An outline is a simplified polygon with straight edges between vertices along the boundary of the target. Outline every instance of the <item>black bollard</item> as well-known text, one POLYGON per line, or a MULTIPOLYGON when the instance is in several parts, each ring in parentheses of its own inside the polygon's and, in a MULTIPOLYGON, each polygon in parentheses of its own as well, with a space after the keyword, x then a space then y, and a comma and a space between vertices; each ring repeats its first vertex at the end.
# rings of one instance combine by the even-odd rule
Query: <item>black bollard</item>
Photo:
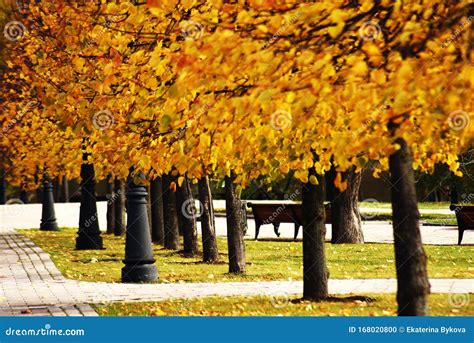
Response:
POLYGON ((153 253, 147 209, 146 188, 143 183, 144 176, 141 172, 133 177, 129 176, 127 183, 127 189, 126 193, 127 201, 127 220, 125 250, 125 258, 122 262, 126 265, 122 268, 122 282, 152 282, 156 280, 158 276, 157 268, 154 264, 155 260, 153 257, 153 253))
POLYGON ((83 162, 81 166, 81 198, 79 224, 78 236, 76 239, 76 250, 84 250, 103 249, 103 244, 102 238, 100 235, 95 192, 95 182, 94 178, 95 176, 93 164, 87 162, 87 154, 83 154, 83 162))
POLYGON ((57 231, 58 229, 55 213, 54 207, 53 186, 50 177, 47 175, 45 175, 43 180, 42 203, 42 215, 40 227, 40 230, 49 231, 57 231))

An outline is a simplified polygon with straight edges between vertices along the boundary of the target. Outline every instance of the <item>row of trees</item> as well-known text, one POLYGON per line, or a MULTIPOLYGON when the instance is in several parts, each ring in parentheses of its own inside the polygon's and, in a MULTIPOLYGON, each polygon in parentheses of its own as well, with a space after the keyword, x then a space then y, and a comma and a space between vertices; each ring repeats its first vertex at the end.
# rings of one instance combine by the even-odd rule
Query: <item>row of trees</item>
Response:
MULTIPOLYGON (((240 196, 241 189, 258 177, 269 182, 290 171, 302 182, 302 198, 305 217, 303 228, 304 298, 320 300, 328 297, 328 275, 324 250, 325 222, 325 175, 330 177, 332 201, 341 209, 353 208, 360 172, 368 163, 375 164, 374 173, 390 171, 398 290, 399 315, 426 315, 429 287, 426 268, 426 256, 421 243, 413 169, 429 172, 442 162, 459 175, 458 154, 473 145, 474 126, 469 123, 474 85, 472 16, 474 8, 468 1, 362 1, 293 3, 253 0, 232 2, 220 1, 179 0, 114 2, 96 1, 32 3, 20 10, 16 23, 19 29, 8 42, 9 53, 2 75, 3 112, 2 161, 10 182, 21 182, 24 187, 36 187, 44 175, 79 178, 79 163, 97 178, 130 179, 140 174, 150 180, 152 190, 163 186, 164 245, 172 236, 166 234, 172 205, 189 199, 189 182, 198 182, 201 199, 210 197, 208 176, 225 179, 230 273, 245 273, 245 263, 240 196)), ((346 228, 348 222, 357 222, 356 214, 336 209, 332 217, 335 224, 346 228)), ((195 223, 182 218, 190 230, 184 234, 185 248, 195 241, 195 223)))

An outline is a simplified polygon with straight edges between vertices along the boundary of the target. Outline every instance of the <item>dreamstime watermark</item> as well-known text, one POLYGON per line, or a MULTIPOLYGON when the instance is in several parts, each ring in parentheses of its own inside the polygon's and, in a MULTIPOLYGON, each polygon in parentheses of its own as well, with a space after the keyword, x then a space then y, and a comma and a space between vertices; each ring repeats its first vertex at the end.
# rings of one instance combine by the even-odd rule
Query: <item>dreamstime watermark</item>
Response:
POLYGON ((470 114, 462 110, 457 110, 452 112, 451 112, 448 117, 448 123, 450 128, 456 131, 458 131, 462 130, 466 128, 470 125, 470 114))
POLYGON ((105 22, 102 29, 96 34, 96 36, 90 39, 88 37, 84 42, 84 47, 87 47, 92 44, 96 42, 110 27, 110 25, 112 21, 108 18, 105 21, 105 22))
POLYGON ((87 228, 88 228, 95 223, 98 219, 98 215, 96 214, 93 215, 84 222, 84 226, 87 228))
POLYGON ((373 198, 368 198, 366 199, 365 199, 361 202, 366 202, 370 204, 370 208, 369 211, 365 212, 362 212, 361 210, 361 217, 366 220, 370 220, 376 218, 380 213, 376 210, 380 208, 380 204, 378 200, 373 198), (375 211, 372 210, 375 208, 375 211))
MULTIPOLYGON (((371 118, 369 118, 364 121, 361 126, 352 132, 353 137, 356 138, 363 132, 367 130, 367 128, 375 121, 371 118)), ((388 109, 389 105, 386 101, 383 104, 374 109, 373 115, 378 115, 382 114, 382 112, 388 109)))
MULTIPOLYGON (((278 206, 276 210, 264 221, 263 220, 263 224, 270 224, 285 210, 286 206, 286 204, 282 204, 281 206, 278 206)), ((293 201, 297 198, 300 193, 300 192, 297 188, 297 190, 288 196, 284 197, 287 199, 285 200, 293 201)))
POLYGON ((110 110, 100 110, 94 114, 92 119, 93 125, 96 129, 101 131, 106 130, 112 127, 115 123, 115 119, 113 115, 110 110))
POLYGON ((464 20, 459 24, 451 35, 446 39, 445 39, 441 45, 441 48, 447 48, 449 45, 451 43, 458 38, 461 34, 472 22, 474 18, 474 16, 469 16, 468 18, 464 18, 464 20))
POLYGON ((199 22, 193 21, 185 21, 183 24, 181 32, 183 37, 187 40, 192 41, 202 38, 204 31, 203 27, 199 22))
POLYGON ((469 292, 459 292, 453 293, 455 292, 450 292, 448 298, 448 305, 454 308, 461 308, 468 305, 470 301, 470 296, 469 292))
POLYGON ((26 104, 26 106, 19 111, 12 120, 5 125, 0 133, 0 137, 6 133, 9 130, 22 119, 23 116, 30 110, 36 106, 36 102, 31 101, 26 104))
POLYGON ((122 192, 120 191, 122 190, 117 190, 117 191, 111 194, 106 194, 107 204, 109 206, 111 206, 116 200, 120 198, 122 192))
POLYGON ((53 329, 50 324, 45 324, 44 328, 32 329, 18 329, 10 327, 5 330, 6 336, 85 336, 85 329, 53 329))
POLYGON ((467 195, 463 193, 461 196, 461 200, 458 205, 459 206, 454 206, 450 208, 454 211, 455 216, 456 215, 463 209, 463 206, 471 204, 473 201, 474 203, 474 193, 467 194, 467 195))
POLYGON ((292 123, 292 117, 291 113, 285 110, 277 110, 272 114, 271 119, 271 126, 275 129, 281 131, 290 127, 291 127, 292 123))
POLYGON ((467 205, 474 202, 474 193, 471 193, 467 194, 463 193, 461 196, 462 199, 460 205, 462 206, 467 205))
POLYGON ((284 25, 278 29, 276 33, 266 41, 264 45, 263 44, 262 49, 266 49, 267 48, 276 40, 283 34, 284 34, 290 25, 294 23, 301 14, 299 12, 290 18, 289 22, 284 25))
POLYGON ((20 199, 16 198, 13 198, 8 200, 5 204, 7 206, 2 206, 3 210, 3 215, 5 215, 5 217, 11 218, 15 218, 19 217, 24 211, 21 207, 16 205, 24 205, 24 202, 20 199))
POLYGON ((277 293, 270 295, 270 303, 271 303, 273 307, 280 309, 285 307, 289 305, 291 300, 291 298, 289 294, 285 292, 278 294, 277 293))
POLYGON ((173 134, 171 139, 169 140, 172 142, 183 138, 185 134, 187 128, 188 128, 204 114, 211 108, 210 104, 206 103, 201 107, 197 110, 195 117, 190 119, 186 121, 186 124, 182 127, 178 128, 173 134))
POLYGON ((192 199, 186 199, 188 200, 184 201, 181 207, 181 211, 184 217, 189 218, 187 219, 192 219, 196 217, 200 217, 202 215, 203 209, 203 205, 201 201, 192 199), (196 206, 196 200, 198 203, 197 209, 196 206))
POLYGON ((358 31, 359 35, 363 40, 368 41, 372 41, 378 38, 382 33, 382 31, 380 25, 375 21, 370 20, 370 21, 363 22, 358 31))
POLYGON ((106 294, 100 293, 95 293, 91 299, 90 298, 90 303, 94 304, 103 305, 108 305, 114 302, 114 301, 121 300, 106 294))
POLYGON ((27 31, 26 28, 22 22, 18 21, 10 21, 5 25, 4 30, 4 35, 6 39, 12 42, 15 42, 24 37, 27 31))

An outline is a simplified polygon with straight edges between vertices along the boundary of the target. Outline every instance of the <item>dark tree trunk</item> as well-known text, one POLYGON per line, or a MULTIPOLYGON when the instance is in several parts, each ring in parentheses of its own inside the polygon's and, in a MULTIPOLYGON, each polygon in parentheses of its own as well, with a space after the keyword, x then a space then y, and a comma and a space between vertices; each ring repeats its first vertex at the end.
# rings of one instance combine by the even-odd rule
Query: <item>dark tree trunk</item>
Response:
POLYGON ((152 222, 152 242, 163 245, 165 233, 164 232, 164 220, 163 205, 162 178, 157 178, 152 180, 150 186, 151 206, 152 222))
POLYGON ((109 234, 113 234, 114 232, 115 210, 115 206, 114 202, 116 201, 116 198, 114 190, 114 183, 111 175, 109 175, 107 179, 107 197, 106 195, 107 201, 107 228, 106 233, 109 234))
POLYGON ((61 202, 66 203, 70 202, 69 201, 69 182, 67 177, 65 175, 62 180, 61 190, 61 194, 60 198, 61 202))
POLYGON ((412 163, 409 147, 403 139, 397 139, 396 143, 401 146, 400 150, 392 154, 389 159, 389 165, 391 177, 391 188, 393 219, 395 254, 397 277, 398 284, 397 291, 398 314, 402 316, 419 316, 427 314, 427 296, 430 290, 426 266, 427 258, 422 245, 419 224, 419 216, 412 163))
POLYGON ((20 195, 19 197, 21 201, 23 204, 27 204, 29 203, 28 192, 23 190, 20 191, 20 195))
POLYGON ((115 207, 114 212, 115 217, 114 226, 114 232, 115 236, 120 236, 124 235, 126 226, 125 217, 125 200, 126 202, 125 193, 125 183, 117 178, 114 183, 116 201, 114 203, 115 207))
POLYGON ((315 185, 309 182, 302 185, 302 204, 304 217, 303 222, 303 299, 318 300, 328 298, 328 281, 329 273, 327 267, 325 253, 325 235, 326 231, 325 222, 325 212, 324 201, 325 197, 324 182, 324 178, 316 173, 314 168, 311 168, 309 173, 317 178, 319 184, 315 185))
POLYGON ((198 250, 197 237, 196 211, 194 198, 193 197, 190 183, 186 175, 180 188, 179 186, 176 193, 176 205, 178 217, 178 222, 182 232, 183 232, 183 238, 184 256, 189 257, 194 257, 198 250))
POLYGON ((163 182, 163 202, 164 224, 165 231, 164 248, 172 250, 177 250, 180 248, 179 241, 178 221, 177 217, 176 204, 176 199, 175 192, 171 188, 171 183, 175 181, 175 178, 167 174, 162 176, 163 182))
POLYGON ((362 177, 362 173, 355 173, 355 167, 342 174, 342 178, 347 181, 347 188, 342 193, 334 184, 337 173, 333 166, 327 174, 327 185, 328 195, 331 206, 331 214, 332 234, 331 243, 335 244, 342 243, 363 243, 364 240, 358 203, 358 195, 362 177))
POLYGON ((244 274, 246 271, 246 263, 244 237, 244 229, 246 225, 242 211, 243 210, 242 203, 240 199, 240 194, 237 193, 236 186, 234 182, 236 176, 232 174, 232 177, 225 176, 225 189, 226 211, 227 234, 229 261, 229 273, 240 274, 244 274))
POLYGON ((6 202, 6 186, 5 175, 5 171, 4 169, 0 169, 0 205, 4 205, 6 202))
POLYGON ((58 177, 55 177, 53 180, 53 191, 54 201, 55 203, 59 203, 60 201, 60 196, 61 190, 60 183, 58 177))
POLYGON ((450 198, 451 204, 458 204, 459 202, 459 190, 462 186, 461 178, 451 173, 450 180, 451 178, 450 189, 450 198))
POLYGON ((203 261, 210 263, 216 262, 219 260, 219 256, 216 238, 214 213, 211 190, 208 176, 203 176, 198 183, 198 187, 200 206, 201 229, 202 233, 203 257, 203 261))
POLYGON ((42 203, 42 191, 41 187, 38 187, 35 192, 36 198, 36 202, 38 203, 42 203))

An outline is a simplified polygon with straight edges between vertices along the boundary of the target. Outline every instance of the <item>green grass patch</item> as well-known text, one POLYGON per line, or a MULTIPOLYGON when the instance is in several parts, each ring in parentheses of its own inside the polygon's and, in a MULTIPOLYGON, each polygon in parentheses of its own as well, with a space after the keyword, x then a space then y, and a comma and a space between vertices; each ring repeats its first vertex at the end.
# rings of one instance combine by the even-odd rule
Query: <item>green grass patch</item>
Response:
MULTIPOLYGON (((260 241, 246 240, 247 275, 228 275, 227 257, 227 243, 225 238, 219 237, 218 244, 222 262, 218 264, 206 264, 201 262, 201 257, 185 258, 179 252, 166 250, 155 244, 154 251, 161 282, 196 282, 200 281, 211 282, 277 280, 302 280, 302 243, 282 240, 260 241)), ((90 281, 119 282, 123 263, 125 238, 103 234, 105 250, 74 250, 76 233, 75 229, 62 229, 56 232, 33 230, 22 230, 21 232, 28 237, 52 257, 53 261, 64 276, 70 279, 90 281)), ((395 278, 394 252, 392 244, 326 244, 327 259, 331 278, 395 278)), ((428 275, 433 278, 474 278, 474 246, 445 246, 429 245, 425 247, 428 257, 428 275)))
MULTIPOLYGON (((449 209, 451 203, 447 202, 421 202, 419 203, 418 204, 418 208, 421 209, 431 209, 435 210, 440 209, 449 209)), ((378 208, 391 209, 391 203, 389 202, 359 202, 359 206, 361 207, 374 208, 374 210, 378 208)))
MULTIPOLYGON (((397 306, 394 294, 369 294, 365 296, 353 296, 347 295, 327 301, 315 302, 301 301, 294 296, 289 298, 283 297, 256 296, 250 297, 212 297, 170 300, 158 302, 128 303, 118 303, 98 305, 94 305, 95 310, 102 316, 282 316, 395 316, 397 306)), ((473 302, 468 302, 463 306, 453 308, 449 294, 430 294, 429 299, 429 314, 435 316, 466 316, 474 314, 474 307, 473 302)))
MULTIPOLYGON (((425 214, 427 213, 420 213, 420 221, 427 223, 429 222, 434 223, 441 223, 457 225, 456 218, 454 214, 447 214, 431 213, 425 214)), ((392 222, 392 215, 389 213, 381 213, 374 210, 374 212, 366 211, 368 212, 361 212, 361 216, 363 221, 387 221, 392 222)))
POLYGON ((431 225, 450 226, 457 226, 457 221, 455 217, 453 216, 454 217, 427 218, 421 218, 421 222, 426 225, 431 225))

